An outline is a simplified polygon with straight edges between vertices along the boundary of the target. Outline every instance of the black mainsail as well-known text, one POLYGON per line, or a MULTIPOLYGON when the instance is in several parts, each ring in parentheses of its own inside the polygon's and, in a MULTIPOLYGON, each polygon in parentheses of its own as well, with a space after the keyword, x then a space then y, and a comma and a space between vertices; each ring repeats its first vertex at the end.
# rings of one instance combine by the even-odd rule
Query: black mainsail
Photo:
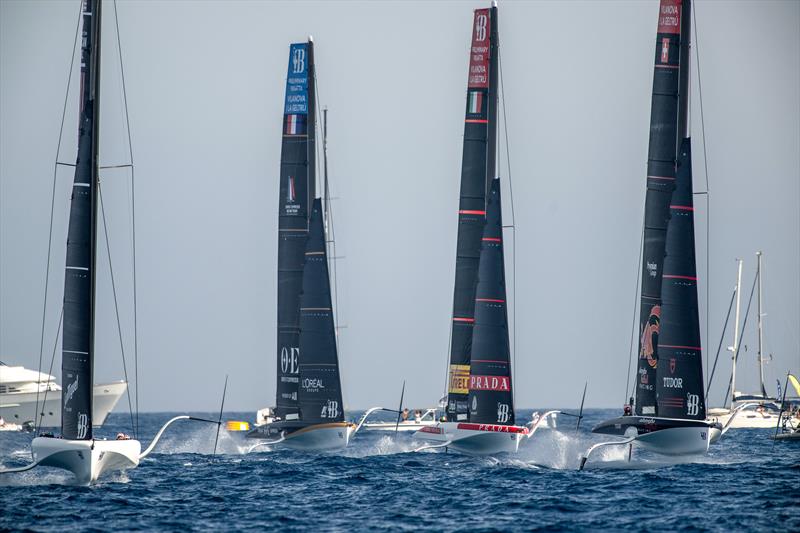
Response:
POLYGON ((277 307, 277 370, 276 415, 285 420, 297 419, 299 415, 298 391, 300 383, 300 299, 310 206, 315 194, 315 114, 313 42, 290 44, 284 109, 280 175, 277 307))
POLYGON ((493 8, 475 10, 474 17, 469 68, 462 162, 459 209, 456 266, 449 365, 447 416, 448 421, 465 421, 469 419, 469 386, 473 331, 475 319, 475 294, 481 247, 481 238, 486 215, 486 192, 490 181, 495 175, 497 92, 497 56, 496 49, 498 40, 497 9, 493 8))
POLYGON ((688 86, 681 87, 681 80, 688 80, 688 60, 688 43, 688 16, 690 11, 682 0, 661 0, 656 45, 652 99, 644 225, 640 309, 640 335, 635 407, 637 415, 657 415, 656 398, 659 336, 661 331, 662 293, 662 279, 666 249, 667 229, 670 217, 670 204, 676 180, 676 159, 679 139, 680 101, 688 96, 688 86))
POLYGON ((658 343, 657 392, 657 413, 659 417, 705 420, 706 414, 699 319, 694 230, 694 216, 690 138, 685 138, 682 142, 676 177, 676 188, 672 196, 670 208, 671 216, 667 232, 662 291, 661 330, 658 343))
POLYGON ((70 440, 89 440, 93 438, 92 425, 95 289, 96 271, 96 242, 99 97, 101 4, 100 0, 84 1, 82 15, 81 82, 78 152, 76 163, 68 227, 63 308, 62 367, 62 438, 70 440))
POLYGON ((306 425, 344 421, 344 415, 335 328, 332 306, 331 289, 321 199, 313 200, 302 281, 302 294, 300 300, 300 328, 299 345, 302 356, 299 374, 300 384, 298 394, 301 421, 306 425))
POLYGON ((496 178, 491 182, 487 208, 486 222, 483 231, 475 299, 475 319, 473 330, 469 387, 469 422, 488 424, 515 425, 513 399, 505 275, 500 180, 496 178))

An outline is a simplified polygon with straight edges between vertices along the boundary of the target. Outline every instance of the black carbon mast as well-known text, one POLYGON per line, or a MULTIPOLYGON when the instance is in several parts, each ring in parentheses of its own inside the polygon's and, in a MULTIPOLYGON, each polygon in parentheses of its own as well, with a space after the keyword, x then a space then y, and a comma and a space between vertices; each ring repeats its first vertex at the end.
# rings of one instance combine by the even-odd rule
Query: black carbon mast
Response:
POLYGON ((473 328, 475 320, 475 295, 483 229, 486 216, 486 195, 491 179, 495 177, 497 124, 497 56, 498 30, 497 7, 475 10, 473 25, 469 66, 460 191, 455 281, 453 302, 451 338, 448 375, 448 399, 446 411, 448 421, 465 421, 469 419, 469 386, 473 328))
POLYGON ((302 285, 303 269, 311 203, 315 195, 315 115, 313 42, 290 44, 284 112, 280 175, 277 306, 277 368, 276 415, 285 420, 297 419, 299 415, 298 390, 300 383, 300 296, 302 285))
POLYGON ((92 440, 93 370, 95 329, 94 324, 95 304, 98 159, 101 0, 84 0, 82 15, 81 76, 78 153, 76 163, 68 227, 63 308, 62 367, 62 417, 61 430, 62 438, 70 440, 92 440))

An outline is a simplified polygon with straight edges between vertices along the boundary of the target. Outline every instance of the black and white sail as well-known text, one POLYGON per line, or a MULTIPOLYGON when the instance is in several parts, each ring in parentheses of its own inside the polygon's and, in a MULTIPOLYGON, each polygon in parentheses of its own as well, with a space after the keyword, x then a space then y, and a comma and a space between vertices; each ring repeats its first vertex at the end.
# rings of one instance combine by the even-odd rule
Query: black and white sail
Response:
POLYGON ((98 148, 101 0, 84 1, 82 19, 81 76, 78 154, 76 163, 68 226, 63 311, 62 364, 62 438, 72 440, 89 440, 93 439, 92 426, 95 292, 96 266, 96 240, 98 148))
POLYGON ((277 374, 276 415, 285 420, 297 419, 299 415, 298 391, 300 384, 300 299, 310 206, 315 194, 315 114, 313 42, 290 44, 284 109, 280 175, 277 307, 277 374))
POLYGON ((488 200, 486 220, 483 231, 475 299, 475 318, 473 330, 469 386, 469 421, 474 423, 489 424, 515 425, 512 386, 511 364, 505 276, 500 180, 496 178, 491 183, 488 200))
POLYGON ((299 375, 300 383, 298 394, 301 421, 307 425, 329 422, 344 422, 344 415, 335 327, 332 305, 331 291, 321 199, 317 198, 313 201, 308 238, 305 253, 305 263, 302 279, 302 294, 300 300, 300 330, 299 343, 301 358, 299 375))
POLYGON ((685 138, 682 143, 670 209, 671 214, 667 234, 662 290, 661 327, 658 343, 658 365, 656 373, 657 413, 659 417, 705 420, 706 413, 698 303, 694 229, 694 216, 690 138, 685 138))
POLYGON ((682 139, 680 123, 681 118, 680 101, 688 96, 688 85, 682 87, 681 80, 688 80, 688 9, 681 0, 661 0, 655 54, 645 208, 641 283, 639 356, 636 383, 636 414, 653 416, 657 414, 657 369, 659 365, 658 349, 662 323, 662 279, 666 249, 667 228, 670 217, 670 203, 675 186, 678 143, 682 139))
POLYGON ((460 189, 456 265, 449 366, 447 416, 448 421, 465 421, 469 419, 469 386, 473 331, 475 319, 475 292, 481 246, 481 238, 486 215, 486 194, 489 182, 495 175, 497 91, 497 8, 475 10, 474 17, 469 68, 460 189))

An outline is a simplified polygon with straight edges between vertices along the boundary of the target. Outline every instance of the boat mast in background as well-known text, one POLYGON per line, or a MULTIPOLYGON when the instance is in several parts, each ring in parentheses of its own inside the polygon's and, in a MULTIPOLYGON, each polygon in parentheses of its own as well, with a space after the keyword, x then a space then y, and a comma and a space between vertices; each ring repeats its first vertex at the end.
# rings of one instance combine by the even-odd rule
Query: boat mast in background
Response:
POLYGON ((736 368, 736 360, 739 348, 740 302, 741 304, 741 281, 743 264, 743 260, 739 259, 738 262, 738 267, 736 291, 736 308, 734 330, 734 338, 733 345, 727 349, 732 352, 732 364, 731 389, 732 390, 730 411, 734 410, 735 394, 736 368))
POLYGON ((766 399, 768 396, 765 385, 763 363, 764 365, 763 344, 763 323, 762 321, 764 314, 762 310, 762 278, 763 274, 762 263, 762 251, 756 252, 757 260, 758 294, 757 308, 758 320, 758 357, 761 394, 766 399))

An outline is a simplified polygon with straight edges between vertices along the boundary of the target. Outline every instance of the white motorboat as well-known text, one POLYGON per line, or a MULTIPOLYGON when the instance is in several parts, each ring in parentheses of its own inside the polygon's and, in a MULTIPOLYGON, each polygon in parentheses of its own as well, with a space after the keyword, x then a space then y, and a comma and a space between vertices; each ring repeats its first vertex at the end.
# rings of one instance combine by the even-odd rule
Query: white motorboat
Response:
POLYGON ((418 431, 428 427, 432 427, 437 425, 437 420, 436 416, 437 412, 435 408, 431 408, 424 411, 420 416, 405 420, 384 422, 382 421, 368 422, 363 424, 363 430, 368 431, 407 432, 418 431))
MULTIPOLYGON (((60 404, 62 396, 62 389, 54 376, 28 369, 21 366, 10 366, 0 361, 0 415, 8 424, 12 423, 22 427, 31 425, 48 428, 61 426, 61 413, 60 404), (39 420, 35 420, 37 401, 41 414, 39 420)), ((93 385, 93 408, 92 423, 94 427, 102 426, 108 415, 115 407, 127 388, 125 380, 111 383, 97 384, 93 385)))

